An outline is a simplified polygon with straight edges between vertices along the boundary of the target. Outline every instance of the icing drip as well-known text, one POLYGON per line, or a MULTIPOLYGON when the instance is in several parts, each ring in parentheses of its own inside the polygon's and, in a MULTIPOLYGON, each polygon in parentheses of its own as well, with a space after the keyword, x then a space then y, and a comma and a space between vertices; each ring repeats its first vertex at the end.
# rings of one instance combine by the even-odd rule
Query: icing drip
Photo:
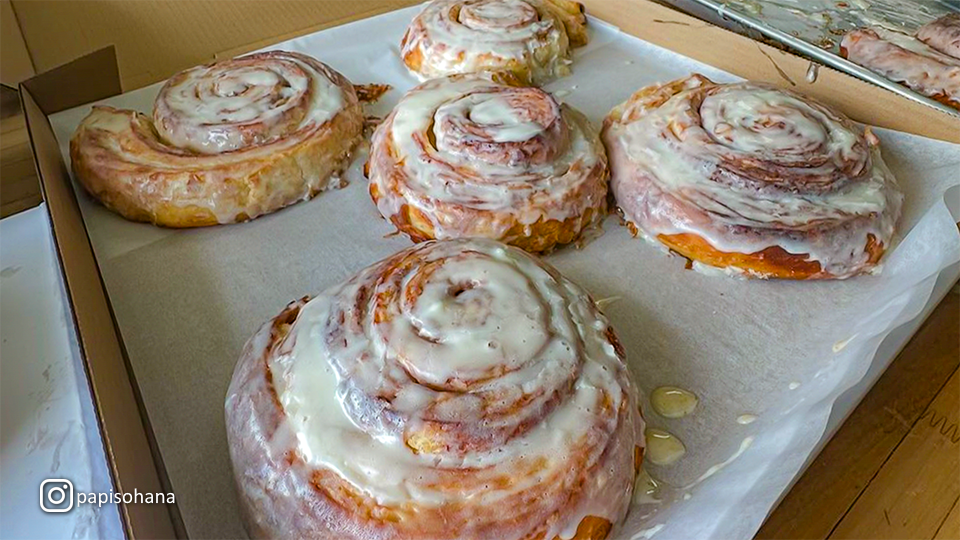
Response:
MULTIPOLYGON (((460 73, 473 73, 488 70, 509 70, 526 80, 541 83, 567 73, 571 54, 571 42, 563 17, 573 17, 558 7, 559 3, 536 0, 436 0, 427 4, 411 24, 402 40, 401 53, 406 62, 422 80, 460 73)), ((577 12, 577 24, 584 25, 587 21, 577 12)))
POLYGON ((858 133, 852 123, 819 105, 790 92, 755 83, 717 85, 698 75, 660 87, 642 90, 629 101, 614 110, 607 121, 605 134, 613 170, 612 188, 625 218, 646 238, 683 233, 697 234, 719 251, 731 253, 756 253, 775 245, 792 254, 808 254, 808 260, 819 261, 822 271, 841 278, 860 272, 869 256, 863 251, 869 235, 889 247, 903 200, 894 178, 881 160, 877 138, 858 133))
POLYGON ((537 88, 515 87, 495 82, 488 76, 461 76, 427 82, 409 92, 373 135, 370 163, 371 184, 382 216, 395 221, 410 207, 420 211, 422 219, 429 219, 434 238, 481 236, 501 239, 517 222, 528 227, 540 221, 562 221, 581 216, 591 208, 598 222, 605 208, 606 161, 597 133, 582 115, 537 88))
POLYGON ((197 67, 182 72, 169 79, 159 93, 154 106, 154 122, 161 137, 171 146, 206 154, 217 154, 271 142, 300 130, 321 125, 331 119, 345 105, 342 92, 323 67, 311 59, 294 53, 275 52, 256 54, 197 67))
POLYGON ((435 509, 446 521, 438 537, 471 537, 494 522, 507 540, 538 532, 568 538, 585 515, 620 522, 629 505, 634 475, 634 447, 643 447, 643 422, 637 410, 637 396, 608 323, 581 289, 523 251, 483 239, 422 244, 370 267, 305 304, 267 363, 278 398, 296 440, 296 450, 308 466, 335 472, 341 480, 375 504, 393 507, 415 504, 427 516, 435 509))
POLYGON ((651 394, 650 399, 652 407, 661 417, 674 419, 687 416, 693 413, 697 406, 699 401, 696 395, 687 390, 680 388, 668 386, 656 388, 651 394))

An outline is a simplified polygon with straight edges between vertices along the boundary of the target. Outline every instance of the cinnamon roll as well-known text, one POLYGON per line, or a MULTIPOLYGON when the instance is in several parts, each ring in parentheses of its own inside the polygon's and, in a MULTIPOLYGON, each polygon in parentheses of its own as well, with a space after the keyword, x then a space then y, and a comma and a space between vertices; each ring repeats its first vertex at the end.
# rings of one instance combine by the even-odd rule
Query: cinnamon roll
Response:
POLYGON ((363 115, 351 82, 326 65, 304 54, 280 51, 255 54, 185 70, 167 81, 156 98, 152 119, 139 112, 96 106, 79 126, 70 144, 72 166, 77 180, 90 194, 127 219, 171 227, 196 227, 248 220, 311 197, 328 188, 341 185, 338 176, 362 135, 363 115))
POLYGON ((423 80, 455 74, 489 71, 509 71, 527 83, 539 85, 569 73, 573 48, 587 44, 586 18, 582 4, 567 0, 432 0, 413 21, 402 38, 401 53, 404 62, 412 72, 423 80))
POLYGON ((407 94, 374 133, 367 170, 370 180, 369 190, 381 214, 415 241, 473 236, 497 239, 536 253, 576 240, 585 229, 596 226, 605 215, 608 171, 605 153, 597 133, 584 116, 540 89, 515 85, 488 73, 438 79, 424 83, 407 94))
POLYGON ((241 504, 250 537, 342 540, 401 539, 602 539, 625 515, 643 452, 643 420, 639 412, 637 391, 624 363, 624 352, 611 326, 588 295, 549 266, 521 250, 485 239, 463 239, 415 245, 371 266, 316 297, 294 301, 250 339, 235 370, 225 402, 227 434, 241 504))
POLYGON ((881 159, 879 141, 869 128, 861 129, 841 114, 798 94, 760 83, 717 84, 698 74, 688 78, 642 89, 612 111, 605 122, 604 135, 611 161, 611 188, 622 216, 632 233, 660 243, 693 261, 700 270, 714 267, 752 277, 797 279, 844 278, 874 270, 890 245, 901 210, 902 196, 895 179, 881 159))
POLYGON ((923 95, 960 110, 960 59, 944 54, 912 36, 880 27, 854 30, 846 34, 842 40, 840 50, 842 56, 850 61, 901 84, 923 95))

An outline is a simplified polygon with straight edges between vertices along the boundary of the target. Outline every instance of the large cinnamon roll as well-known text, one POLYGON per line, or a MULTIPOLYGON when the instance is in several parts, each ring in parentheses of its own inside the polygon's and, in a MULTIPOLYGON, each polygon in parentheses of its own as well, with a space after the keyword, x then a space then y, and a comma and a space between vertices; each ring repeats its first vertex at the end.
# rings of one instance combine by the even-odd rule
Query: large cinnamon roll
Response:
POLYGON ((432 0, 409 26, 401 41, 401 54, 407 67, 422 80, 456 74, 486 71, 509 71, 524 81, 533 84, 542 84, 554 78, 569 74, 573 48, 587 44, 586 18, 582 4, 567 0, 432 0))
POLYGON ((629 376, 616 335, 591 298, 549 266, 521 250, 486 239, 465 239, 425 243, 401 251, 314 298, 294 302, 250 339, 237 366, 226 399, 227 435, 242 507, 250 537, 342 540, 401 539, 600 540, 626 515, 643 448, 643 425, 636 389, 629 376))
POLYGON ((71 161, 76 178, 90 194, 127 219, 171 227, 195 227, 248 220, 308 198, 341 182, 337 177, 362 135, 363 116, 355 91, 347 79, 326 65, 304 54, 277 51, 250 55, 190 69, 173 76, 162 88, 156 100, 152 120, 140 112, 97 106, 81 123, 71 141, 71 161))
POLYGON ((754 277, 799 279, 848 277, 873 270, 891 244, 903 197, 880 155, 879 141, 868 128, 860 129, 843 115, 800 95, 760 83, 717 84, 697 74, 688 78, 642 89, 612 111, 605 122, 604 136, 611 162, 611 188, 625 222, 634 234, 656 241, 700 264, 754 277))
POLYGON ((882 27, 855 29, 843 36, 840 49, 841 55, 851 61, 891 80, 902 84, 919 93, 956 109, 960 109, 960 59, 937 50, 915 37, 882 27))
POLYGON ((497 82, 497 76, 482 74, 438 79, 422 84, 406 94, 373 135, 368 168, 371 194, 382 215, 415 241, 473 236, 497 239, 537 253, 577 239, 585 229, 598 225, 606 211, 607 175, 606 157, 597 133, 584 116, 540 89, 497 82))

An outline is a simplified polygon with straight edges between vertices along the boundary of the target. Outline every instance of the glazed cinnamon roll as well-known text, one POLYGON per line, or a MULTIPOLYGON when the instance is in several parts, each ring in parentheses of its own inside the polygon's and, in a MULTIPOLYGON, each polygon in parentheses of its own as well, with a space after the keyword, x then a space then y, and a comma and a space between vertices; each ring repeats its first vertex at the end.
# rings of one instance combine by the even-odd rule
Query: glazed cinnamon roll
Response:
POLYGON ((226 425, 232 461, 248 532, 252 538, 306 538, 326 540, 451 539, 504 540, 553 539, 600 540, 625 516, 643 452, 643 420, 639 412, 637 391, 624 363, 624 353, 611 326, 588 295, 549 266, 521 250, 482 238, 424 243, 399 252, 316 297, 293 302, 249 340, 237 366, 226 399, 226 425))
POLYGON ((880 27, 854 30, 845 35, 841 43, 840 54, 852 62, 879 74, 895 82, 900 83, 917 92, 956 109, 960 109, 960 59, 944 54, 912 36, 880 27))
POLYGON ((567 0, 432 0, 413 21, 402 38, 401 55, 408 68, 422 80, 457 74, 485 71, 509 71, 527 83, 539 85, 569 73, 573 48, 587 44, 586 18, 582 4, 567 0))
POLYGON ((658 242, 691 260, 701 271, 713 267, 752 277, 797 279, 844 278, 874 270, 892 241, 903 198, 895 180, 880 157, 879 141, 868 128, 862 130, 841 114, 800 95, 761 83, 716 84, 698 74, 688 78, 642 89, 612 111, 605 122, 604 136, 611 162, 611 188, 622 216, 633 234, 658 242))
POLYGON ((338 176, 362 134, 363 115, 351 82, 325 64, 303 54, 276 51, 251 55, 189 69, 174 76, 162 88, 156 100, 152 119, 138 112, 98 106, 82 121, 71 141, 71 160, 76 179, 90 194, 127 219, 171 227, 196 227, 248 220, 311 197, 328 188, 341 185, 338 176))
POLYGON ((497 239, 538 253, 577 239, 585 229, 596 226, 605 215, 608 172, 605 155, 598 134, 583 115, 539 89, 497 82, 495 75, 483 74, 436 79, 418 86, 404 96, 374 134, 368 166, 370 192, 381 214, 415 241, 473 236, 497 239))

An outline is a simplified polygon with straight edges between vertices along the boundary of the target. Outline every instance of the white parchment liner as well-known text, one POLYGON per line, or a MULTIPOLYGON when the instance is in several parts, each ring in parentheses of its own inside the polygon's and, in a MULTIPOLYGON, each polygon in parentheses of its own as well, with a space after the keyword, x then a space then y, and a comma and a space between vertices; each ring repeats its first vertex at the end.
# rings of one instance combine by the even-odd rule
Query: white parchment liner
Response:
MULTIPOLYGON (((618 297, 604 308, 627 349, 631 369, 646 394, 661 385, 678 385, 698 394, 701 403, 693 415, 679 420, 659 419, 645 403, 648 424, 677 434, 687 446, 688 454, 672 467, 646 466, 652 476, 671 486, 663 503, 635 508, 618 538, 750 538, 821 440, 834 401, 868 372, 882 338, 921 311, 940 272, 960 259, 960 238, 943 196, 948 187, 960 184, 960 146, 880 129, 884 156, 906 193, 901 243, 888 258, 883 274, 837 282, 809 283, 742 281, 684 271, 684 262, 632 237, 611 217, 606 221, 604 234, 581 250, 567 247, 546 259, 598 298, 618 297), (753 424, 741 425, 735 419, 746 413, 759 417, 753 424), (712 475, 698 482, 712 467, 727 462, 712 475)), ((176 232, 127 222, 80 194, 80 204, 124 341, 188 533, 195 538, 242 537, 223 424, 223 398, 242 345, 264 320, 274 317, 290 300, 320 291, 409 244, 405 237, 384 237, 393 230, 376 212, 359 169, 361 155, 347 175, 351 185, 246 224, 176 232)), ((609 109, 643 85, 683 77, 695 70, 721 82, 737 78, 640 40, 591 19, 591 44, 577 51, 572 75, 546 87, 599 124, 609 109)), ((405 9, 271 46, 308 53, 331 65, 356 83, 387 82, 395 88, 367 112, 383 116, 415 81, 397 57, 400 36, 418 8, 405 9)), ((68 164, 68 140, 90 105, 56 114, 50 118, 68 164)), ((107 104, 149 112, 159 84, 106 100, 107 104)), ((960 198, 960 189, 952 188, 948 200, 960 198)), ((886 365, 894 351, 876 360, 886 365)))

